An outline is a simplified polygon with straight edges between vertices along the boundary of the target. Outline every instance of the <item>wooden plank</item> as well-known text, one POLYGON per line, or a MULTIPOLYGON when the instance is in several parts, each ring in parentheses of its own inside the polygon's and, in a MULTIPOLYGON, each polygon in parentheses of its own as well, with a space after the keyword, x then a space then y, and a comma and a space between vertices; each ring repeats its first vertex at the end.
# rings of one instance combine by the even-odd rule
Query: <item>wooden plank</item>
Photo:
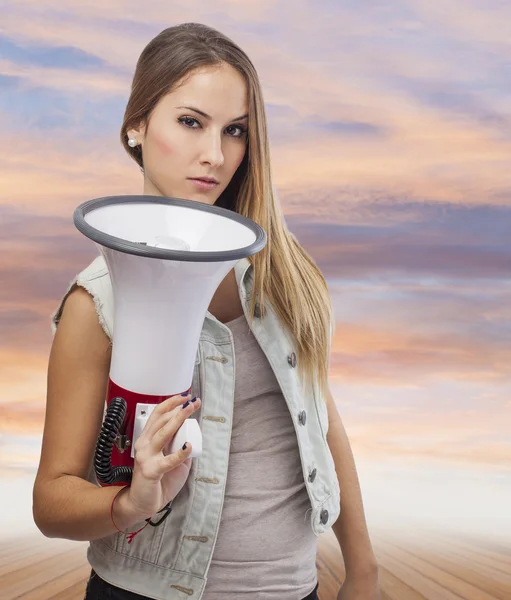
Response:
MULTIPOLYGON (((434 548, 443 545, 455 546, 472 551, 474 555, 487 556, 504 566, 504 572, 511 572, 511 547, 507 547, 494 540, 482 539, 477 539, 462 532, 454 534, 449 534, 442 532, 421 531, 417 538, 405 538, 409 545, 434 548)), ((391 539, 391 536, 385 535, 381 536, 379 532, 376 534, 386 539, 391 539)))
POLYGON ((420 557, 428 562, 444 569, 444 570, 475 587, 480 589, 491 596, 500 600, 509 600, 511 597, 511 576, 501 572, 495 572, 483 566, 477 565, 472 561, 465 561, 452 554, 444 553, 437 550, 436 553, 430 553, 424 552, 420 554, 420 557))
MULTIPOLYGON (((416 551, 404 550, 392 542, 378 540, 378 547, 386 560, 391 559, 400 564, 407 573, 408 577, 412 578, 414 587, 419 583, 424 586, 428 582, 434 582, 436 587, 441 586, 441 593, 447 598, 453 597, 464 598, 468 600, 495 600, 501 597, 495 595, 480 585, 476 585, 466 580, 466 571, 460 576, 448 571, 445 562, 437 564, 420 556, 416 551)), ((479 577, 479 583, 489 583, 486 579, 479 577)))
POLYGON ((380 565, 379 570, 379 577, 380 589, 382 600, 386 598, 389 600, 424 600, 425 597, 409 585, 401 580, 393 573, 380 565))
POLYGON ((86 559, 82 548, 67 550, 48 557, 40 558, 34 562, 32 561, 27 562, 24 566, 3 576, 0 581, 0 589, 2 592, 2 598, 17 598, 22 595, 26 594, 71 570, 76 569, 83 566, 86 559))
POLYGON ((483 547, 492 552, 497 552, 501 557, 511 558, 511 532, 509 532, 509 541, 506 545, 503 542, 492 539, 478 539, 471 535, 462 532, 457 536, 460 540, 478 547, 483 547))
MULTIPOLYGON (((385 553, 380 550, 377 557, 379 564, 384 568, 392 572, 394 576, 418 593, 426 600, 459 600, 463 597, 448 590, 439 583, 431 579, 407 565, 403 565, 400 561, 385 553)), ((469 600, 468 598, 463 600, 469 600)))
POLYGON ((4 564, 12 556, 17 557, 30 550, 39 551, 44 550, 44 548, 48 546, 49 539, 43 536, 39 537, 33 536, 35 537, 26 537, 18 539, 12 539, 2 540, 2 546, 0 549, 0 564, 4 564))
MULTIPOLYGON (((508 592, 506 598, 511 598, 511 571, 502 566, 483 554, 465 550, 464 548, 451 544, 443 546, 436 546, 434 550, 429 551, 430 561, 436 561, 435 557, 441 558, 445 564, 451 564, 451 569, 463 570, 468 582, 472 578, 478 578, 496 583, 496 587, 508 592)), ((484 548, 481 552, 487 552, 484 548)))
POLYGON ((68 540, 59 540, 57 541, 46 539, 46 543, 41 545, 33 544, 28 540, 25 541, 25 547, 21 546, 0 560, 0 579, 6 574, 12 571, 19 569, 32 562, 36 562, 45 556, 50 556, 68 550, 74 550, 78 544, 83 544, 85 554, 88 543, 75 542, 68 540))
POLYGON ((432 541, 430 547, 434 550, 442 550, 460 558, 481 567, 488 567, 495 573, 511 574, 511 558, 494 550, 468 543, 464 543, 460 540, 442 537, 432 541))
MULTIPOLYGON (((446 571, 476 588, 481 588, 486 594, 499 599, 506 600, 511 600, 511 569, 507 567, 508 555, 499 553, 503 547, 486 540, 487 543, 479 543, 475 537, 458 534, 441 533, 434 531, 417 529, 413 531, 413 535, 408 534, 394 535, 390 532, 373 529, 371 535, 374 548, 383 551, 385 543, 392 543, 403 551, 409 553, 446 571)), ((476 598, 482 597, 481 593, 472 591, 476 598)), ((407 562, 400 556, 400 562, 407 562)))
MULTIPOLYGON (((511 565, 507 565, 508 557, 499 553, 495 549, 491 550, 484 545, 478 546, 473 541, 468 545, 463 536, 457 537, 438 534, 432 535, 424 533, 419 540, 392 540, 392 542, 400 547, 418 555, 442 568, 448 569, 453 574, 476 586, 479 586, 488 593, 498 598, 511 599, 511 565)), ((373 540, 377 545, 382 539, 379 534, 373 534, 373 540)))
POLYGON ((50 599, 54 600, 58 598, 62 600, 65 598, 69 600, 76 600, 79 598, 83 598, 85 594, 86 584, 90 574, 90 565, 86 564, 66 571, 64 570, 48 581, 38 587, 18 596, 15 600, 46 600, 50 599))

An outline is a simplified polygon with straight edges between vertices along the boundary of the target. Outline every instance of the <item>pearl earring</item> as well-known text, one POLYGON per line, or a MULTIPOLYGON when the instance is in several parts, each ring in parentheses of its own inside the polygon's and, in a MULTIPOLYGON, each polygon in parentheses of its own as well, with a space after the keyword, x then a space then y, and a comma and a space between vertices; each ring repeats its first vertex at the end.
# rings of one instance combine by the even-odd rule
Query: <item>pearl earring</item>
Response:
POLYGON ((128 141, 128 145, 132 148, 133 148, 139 144, 135 138, 130 138, 128 141))

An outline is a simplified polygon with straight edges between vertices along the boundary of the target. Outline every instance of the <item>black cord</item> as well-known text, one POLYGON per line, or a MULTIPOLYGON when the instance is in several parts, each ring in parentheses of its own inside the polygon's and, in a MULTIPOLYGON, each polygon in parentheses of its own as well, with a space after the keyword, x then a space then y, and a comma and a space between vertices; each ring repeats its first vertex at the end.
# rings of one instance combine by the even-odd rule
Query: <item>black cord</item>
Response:
POLYGON ((94 461, 97 480, 103 484, 112 484, 120 482, 131 483, 133 470, 132 467, 120 466, 112 467, 111 462, 111 455, 115 440, 124 421, 127 408, 127 403, 123 398, 119 397, 113 398, 108 406, 105 418, 96 444, 95 457, 94 461))
POLYGON ((173 500, 169 501, 165 507, 160 510, 157 514, 161 512, 165 511, 165 513, 162 517, 157 523, 153 523, 151 519, 153 518, 151 517, 150 519, 146 519, 146 523, 147 521, 151 526, 156 527, 160 525, 168 516, 172 511, 172 504, 173 500))

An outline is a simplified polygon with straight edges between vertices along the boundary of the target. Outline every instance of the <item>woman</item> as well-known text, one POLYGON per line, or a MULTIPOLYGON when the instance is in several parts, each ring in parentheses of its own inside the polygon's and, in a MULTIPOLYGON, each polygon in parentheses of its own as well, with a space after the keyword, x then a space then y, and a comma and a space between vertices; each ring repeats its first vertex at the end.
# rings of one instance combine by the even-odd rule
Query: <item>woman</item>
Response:
MULTIPOLYGON (((252 258, 240 261, 217 288, 204 322, 190 397, 171 397, 155 409, 137 443, 132 483, 127 487, 98 487, 91 463, 103 416, 111 356, 112 288, 104 260, 99 257, 73 280, 53 317, 54 339, 49 360, 47 408, 41 459, 34 489, 34 520, 45 536, 89 541, 88 558, 92 568, 85 599, 114 598, 193 598, 205 600, 251 598, 287 600, 317 599, 316 536, 335 524, 341 527, 338 473, 341 469, 339 436, 334 459, 326 435, 334 410, 327 382, 332 318, 327 286, 318 268, 286 228, 273 192, 263 96, 256 71, 243 51, 219 32, 199 24, 185 24, 164 30, 148 44, 139 58, 121 130, 122 144, 144 173, 143 194, 181 198, 220 206, 251 218, 262 226, 268 235, 267 247, 252 258), (163 452, 185 419, 198 418, 203 436, 203 455, 192 463, 190 443, 168 456, 163 452), (172 511, 160 526, 147 528, 147 521, 172 500, 172 511)), ((363 542, 350 540, 345 525, 346 550, 370 566, 357 581, 372 579, 374 560, 367 537, 353 516, 352 528, 363 542)))

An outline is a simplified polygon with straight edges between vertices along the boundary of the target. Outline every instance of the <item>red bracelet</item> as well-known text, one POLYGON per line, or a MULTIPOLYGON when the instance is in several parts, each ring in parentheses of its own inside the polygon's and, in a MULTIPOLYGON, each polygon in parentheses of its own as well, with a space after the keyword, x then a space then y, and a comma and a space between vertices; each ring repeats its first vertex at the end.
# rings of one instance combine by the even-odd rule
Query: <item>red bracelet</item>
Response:
POLYGON ((130 484, 126 484, 120 489, 114 497, 111 504, 110 513, 111 519, 113 524, 119 532, 125 534, 128 544, 130 544, 135 536, 149 525, 149 519, 143 527, 138 530, 134 532, 128 533, 123 531, 118 528, 114 521, 113 516, 113 509, 114 503, 116 499, 119 495, 126 487, 130 487, 130 484))

